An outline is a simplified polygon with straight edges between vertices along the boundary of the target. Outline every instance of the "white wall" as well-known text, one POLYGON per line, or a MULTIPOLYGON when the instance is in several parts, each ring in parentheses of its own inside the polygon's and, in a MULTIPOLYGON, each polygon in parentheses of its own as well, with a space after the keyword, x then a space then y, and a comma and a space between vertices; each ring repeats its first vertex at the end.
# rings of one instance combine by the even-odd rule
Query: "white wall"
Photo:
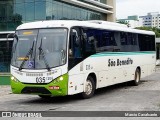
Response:
POLYGON ((128 20, 124 21, 127 22, 129 24, 130 28, 134 28, 139 27, 139 21, 133 20, 128 20))

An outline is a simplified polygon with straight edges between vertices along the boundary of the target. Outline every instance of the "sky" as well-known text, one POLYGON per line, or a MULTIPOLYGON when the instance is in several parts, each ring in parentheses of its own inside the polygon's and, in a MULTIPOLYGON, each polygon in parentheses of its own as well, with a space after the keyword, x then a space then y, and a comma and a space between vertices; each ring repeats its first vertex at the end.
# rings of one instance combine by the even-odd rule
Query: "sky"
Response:
POLYGON ((126 16, 136 15, 140 16, 144 16, 148 14, 146 13, 153 12, 159 12, 160 14, 160 0, 116 0, 116 18, 119 19, 123 19, 128 17, 126 16))

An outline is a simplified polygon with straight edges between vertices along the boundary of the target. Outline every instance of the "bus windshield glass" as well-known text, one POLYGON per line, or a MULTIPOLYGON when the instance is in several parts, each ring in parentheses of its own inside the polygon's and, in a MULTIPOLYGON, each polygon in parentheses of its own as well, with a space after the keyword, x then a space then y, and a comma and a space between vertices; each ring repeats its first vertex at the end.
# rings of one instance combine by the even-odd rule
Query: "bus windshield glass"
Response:
POLYGON ((66 53, 67 47, 66 49, 67 37, 67 29, 61 28, 57 28, 55 29, 44 29, 24 30, 20 30, 16 31, 16 36, 14 39, 13 47, 12 52, 12 57, 11 64, 16 67, 17 67, 21 70, 22 69, 46 69, 46 67, 49 71, 51 67, 52 68, 60 66, 66 63, 66 53))

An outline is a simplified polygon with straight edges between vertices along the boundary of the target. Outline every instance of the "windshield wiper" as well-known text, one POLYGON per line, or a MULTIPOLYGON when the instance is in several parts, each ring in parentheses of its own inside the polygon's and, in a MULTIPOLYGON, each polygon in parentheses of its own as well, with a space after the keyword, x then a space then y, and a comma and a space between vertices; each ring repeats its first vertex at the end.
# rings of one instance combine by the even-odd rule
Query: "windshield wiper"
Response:
POLYGON ((52 71, 50 69, 50 67, 46 59, 45 54, 42 48, 42 38, 41 41, 40 45, 38 49, 39 49, 39 57, 42 53, 42 56, 44 60, 44 62, 46 66, 48 71, 52 71))
POLYGON ((29 58, 30 53, 32 57, 32 55, 34 46, 34 40, 32 46, 33 47, 31 47, 26 55, 19 68, 19 71, 23 69, 21 68, 25 65, 23 64, 28 60, 25 58, 29 58))

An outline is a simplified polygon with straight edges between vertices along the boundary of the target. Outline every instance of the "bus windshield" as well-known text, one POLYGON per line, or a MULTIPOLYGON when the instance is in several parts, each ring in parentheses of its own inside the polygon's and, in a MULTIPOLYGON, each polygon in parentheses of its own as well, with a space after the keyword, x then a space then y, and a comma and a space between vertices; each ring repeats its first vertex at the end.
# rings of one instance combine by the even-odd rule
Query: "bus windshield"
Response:
POLYGON ((46 69, 46 67, 49 71, 51 67, 52 68, 60 66, 64 64, 65 64, 67 56, 66 58, 66 56, 67 44, 66 46, 67 40, 67 29, 63 28, 58 28, 54 29, 44 29, 24 30, 20 30, 16 31, 16 34, 14 40, 12 51, 12 56, 11 65, 12 65, 19 68, 20 70, 23 69, 46 69))

